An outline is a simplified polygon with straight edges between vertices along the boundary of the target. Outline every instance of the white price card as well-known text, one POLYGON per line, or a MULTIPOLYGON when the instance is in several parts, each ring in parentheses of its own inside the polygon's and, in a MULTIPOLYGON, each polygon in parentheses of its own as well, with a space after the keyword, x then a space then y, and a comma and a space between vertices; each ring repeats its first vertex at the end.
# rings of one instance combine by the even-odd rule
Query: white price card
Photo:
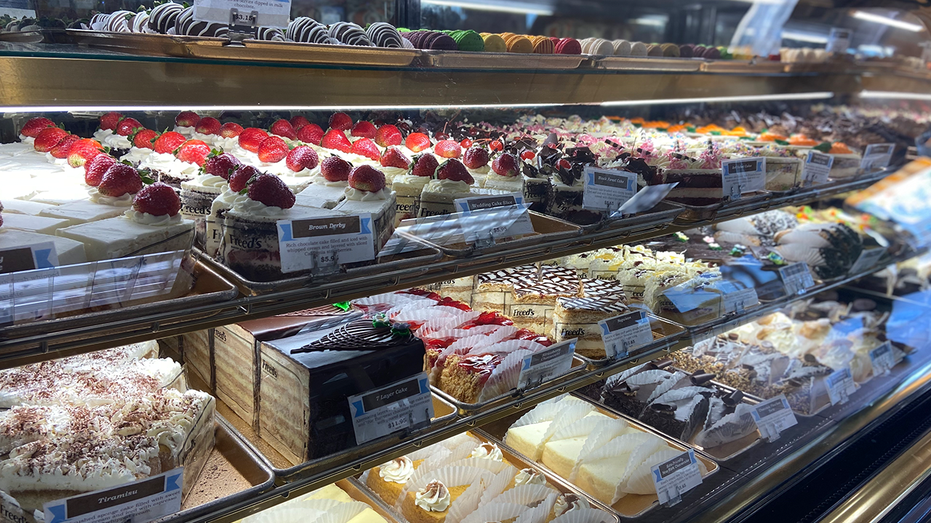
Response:
POLYGON ((44 518, 47 523, 120 523, 129 521, 142 523, 180 512, 182 499, 183 468, 177 468, 160 475, 121 485, 117 487, 54 501, 44 504, 44 518))
POLYGON ((723 292, 721 296, 723 312, 724 314, 735 313, 742 313, 748 308, 753 307, 759 304, 759 300, 756 290, 751 287, 740 288, 732 282, 724 281, 719 285, 719 289, 723 292))
POLYGON ((829 35, 825 50, 828 52, 844 54, 848 49, 852 32, 850 29, 840 28, 832 28, 829 35))
POLYGON ((586 167, 584 171, 585 181, 583 192, 582 208, 587 209, 606 211, 611 214, 617 210, 637 193, 637 174, 626 171, 586 167))
POLYGON ((419 428, 428 425, 434 414, 432 398, 426 373, 422 373, 361 394, 348 397, 356 442, 360 445, 399 430, 419 428))
POLYGON ((618 358, 627 356, 630 352, 650 344, 654 340, 648 315, 642 311, 637 311, 599 321, 598 325, 602 328, 602 336, 605 347, 605 351, 608 358, 618 358))
POLYGON ((790 296, 799 294, 814 286, 814 281, 807 263, 800 262, 793 264, 784 266, 779 268, 778 271, 782 279, 786 291, 790 296))
POLYGON ((43 242, 38 244, 26 246, 4 249, 0 250, 0 274, 55 267, 59 264, 54 242, 43 242))
POLYGON ((890 373, 891 368, 896 364, 891 342, 886 341, 882 344, 868 353, 873 367, 873 375, 876 376, 890 373))
POLYGON ((848 274, 859 274, 875 268, 879 260, 887 250, 885 248, 877 247, 878 248, 864 249, 853 265, 848 274))
POLYGON ((827 183, 833 163, 834 159, 833 155, 821 153, 817 151, 810 151, 806 160, 803 165, 802 180, 804 188, 827 183))
POLYGON ((770 442, 778 440, 782 432, 798 423, 796 418, 784 394, 781 394, 770 399, 764 401, 754 406, 751 411, 753 419, 757 426, 762 437, 770 442))
POLYGON ((827 376, 826 383, 830 400, 833 405, 843 404, 847 402, 850 394, 855 393, 856 386, 853 380, 851 372, 849 368, 845 367, 827 376))
POLYGON ((880 170, 889 166, 895 149, 895 144, 888 143, 882 144, 871 144, 866 147, 861 162, 861 170, 868 172, 880 170))
POLYGON ((195 20, 211 22, 227 25, 235 25, 257 27, 268 27, 287 28, 290 18, 291 0, 194 0, 194 9, 193 16, 195 20))
POLYGON ((459 219, 459 226, 467 243, 474 243, 482 241, 492 241, 499 238, 508 238, 532 234, 535 232, 530 217, 528 208, 524 205, 523 195, 514 193, 490 196, 456 199, 454 205, 457 211, 461 213, 459 219))
POLYGON ((733 201, 740 199, 742 195, 754 192, 761 192, 765 190, 766 158, 745 158, 733 160, 726 160, 722 162, 722 184, 723 196, 733 201))
POLYGON ((575 345, 578 339, 574 338, 553 345, 546 349, 526 357, 523 360, 518 380, 518 390, 524 390, 541 385, 545 382, 567 373, 571 369, 575 345))
POLYGON ((357 215, 335 215, 331 217, 288 220, 281 220, 277 222, 282 272, 286 273, 312 269, 319 265, 335 265, 372 260, 375 255, 371 213, 357 215))
POLYGON ((681 495, 702 483, 701 473, 698 462, 693 450, 690 449, 680 455, 652 467, 653 480, 660 503, 669 506, 674 505, 681 501, 681 495))

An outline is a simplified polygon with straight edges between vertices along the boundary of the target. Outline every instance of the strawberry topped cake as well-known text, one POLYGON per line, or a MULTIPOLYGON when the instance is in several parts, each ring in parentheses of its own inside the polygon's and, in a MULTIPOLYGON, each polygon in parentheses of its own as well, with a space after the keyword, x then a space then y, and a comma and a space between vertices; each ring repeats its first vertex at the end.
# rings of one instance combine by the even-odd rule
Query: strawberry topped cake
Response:
POLYGON ((387 242, 394 230, 397 201, 396 194, 387 188, 385 175, 380 171, 368 165, 362 165, 353 168, 348 177, 345 192, 346 198, 335 207, 335 211, 351 214, 371 213, 376 254, 387 242))

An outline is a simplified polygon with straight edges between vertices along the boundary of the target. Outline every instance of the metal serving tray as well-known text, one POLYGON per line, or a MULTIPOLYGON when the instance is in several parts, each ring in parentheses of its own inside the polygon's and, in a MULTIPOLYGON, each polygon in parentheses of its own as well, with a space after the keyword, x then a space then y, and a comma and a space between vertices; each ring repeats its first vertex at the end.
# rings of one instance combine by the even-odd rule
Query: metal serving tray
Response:
MULTIPOLYGON (((170 35, 97 31, 80 29, 67 29, 66 33, 73 43, 94 48, 101 48, 128 53, 155 56, 162 56, 183 57, 187 56, 181 39, 182 37, 170 35)), ((216 38, 213 40, 225 41, 225 39, 216 38)))
MULTIPOLYGON (((517 400, 526 392, 535 390, 537 388, 531 388, 526 391, 521 391, 514 389, 507 393, 479 403, 465 403, 457 399, 451 395, 435 386, 431 385, 431 388, 435 396, 439 396, 449 403, 457 407, 459 413, 464 416, 480 413, 498 407, 510 404, 517 400)), ((540 386, 552 386, 554 381, 564 381, 579 376, 587 371, 585 362, 579 356, 574 356, 570 371, 540 386)))
POLYGON ((595 59, 595 67, 611 70, 645 71, 666 72, 696 72, 700 70, 704 60, 699 58, 652 57, 624 57, 614 56, 612 57, 599 57, 595 59))
POLYGON ((311 64, 330 64, 356 66, 408 67, 420 53, 420 50, 408 49, 354 46, 254 40, 244 40, 242 44, 231 44, 228 39, 197 37, 182 37, 181 43, 186 56, 209 59, 221 59, 265 62, 270 61, 311 64))
POLYGON ((743 197, 735 202, 723 201, 719 203, 703 206, 696 206, 675 202, 668 202, 683 208, 683 212, 678 215, 674 222, 685 224, 701 221, 712 220, 718 220, 731 217, 737 217, 749 213, 757 214, 769 208, 766 203, 773 195, 769 192, 763 192, 743 197))
MULTIPOLYGON (((656 495, 627 495, 612 506, 611 510, 622 518, 636 518, 642 516, 659 505, 656 495)), ((491 423, 483 425, 482 430, 486 431, 499 446, 507 447, 503 441, 509 427, 524 414, 531 409, 527 408, 491 423)), ((633 427, 639 430, 653 434, 662 439, 671 447, 685 451, 693 447, 685 443, 670 437, 648 426, 636 421, 625 419, 633 427)), ((719 471, 720 467, 715 461, 700 450, 695 450, 695 456, 704 464, 709 472, 702 477, 705 479, 719 471)), ((599 413, 617 419, 622 418, 618 414, 596 403, 585 397, 577 396, 581 400, 591 403, 599 413)), ((559 476, 538 462, 537 467, 549 476, 559 476)), ((530 461, 527 457, 523 459, 530 461)))
POLYGON ((389 523, 400 523, 405 520, 400 516, 378 496, 371 491, 363 484, 355 478, 350 478, 337 481, 335 484, 352 498, 356 501, 362 502, 367 504, 376 512, 389 523))
POLYGON ((614 232, 618 229, 624 229, 633 233, 650 229, 660 230, 671 224, 683 212, 683 208, 661 200, 650 210, 631 215, 627 215, 621 218, 605 220, 594 224, 582 226, 583 233, 588 234, 603 231, 609 231, 614 232))
MULTIPOLYGON (((657 344, 661 343, 665 346, 671 345, 677 341, 686 334, 687 330, 686 328, 673 322, 657 316, 651 313, 647 313, 654 339, 653 343, 645 347, 630 352, 627 356, 621 359, 636 359, 644 355, 652 352, 656 350, 657 344)), ((590 369, 595 369, 617 361, 609 358, 593 359, 576 354, 576 357, 580 359, 586 363, 590 369)))
POLYGON ((421 54, 421 63, 425 66, 441 68, 488 70, 490 69, 505 70, 559 69, 563 70, 579 68, 582 62, 589 59, 589 55, 532 54, 516 53, 453 51, 437 51, 423 50, 421 54))
POLYGON ((785 72, 786 64, 779 61, 763 60, 706 60, 702 65, 701 70, 704 72, 714 73, 749 74, 780 74, 785 72))

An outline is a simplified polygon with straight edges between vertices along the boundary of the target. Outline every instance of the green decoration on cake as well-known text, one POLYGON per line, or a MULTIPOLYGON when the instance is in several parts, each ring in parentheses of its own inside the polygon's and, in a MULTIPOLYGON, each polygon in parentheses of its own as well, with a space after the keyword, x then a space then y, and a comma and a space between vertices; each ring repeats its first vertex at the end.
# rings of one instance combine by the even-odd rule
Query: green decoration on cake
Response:
POLYGON ((377 313, 373 318, 372 324, 374 328, 382 328, 391 327, 391 324, 387 317, 385 313, 377 313))
POLYGON ((673 236, 676 241, 683 242, 688 242, 689 240, 688 236, 687 236, 681 232, 675 232, 673 236))
POLYGON ((347 302, 338 302, 333 304, 334 307, 339 309, 343 311, 348 311, 350 308, 350 302, 346 301, 347 302))
POLYGON ((390 331, 393 336, 403 337, 404 336, 411 336, 411 329, 409 323, 397 323, 392 325, 390 331))

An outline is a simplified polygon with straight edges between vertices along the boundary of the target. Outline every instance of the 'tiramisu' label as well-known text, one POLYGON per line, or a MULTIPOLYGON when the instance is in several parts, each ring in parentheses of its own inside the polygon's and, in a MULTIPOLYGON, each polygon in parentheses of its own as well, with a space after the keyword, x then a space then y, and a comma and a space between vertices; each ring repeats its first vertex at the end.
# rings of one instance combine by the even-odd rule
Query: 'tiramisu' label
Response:
POLYGON ((43 508, 46 523, 104 523, 130 521, 151 521, 181 511, 183 468, 176 468, 164 474, 122 485, 115 488, 88 493, 61 500, 46 503, 43 508))

